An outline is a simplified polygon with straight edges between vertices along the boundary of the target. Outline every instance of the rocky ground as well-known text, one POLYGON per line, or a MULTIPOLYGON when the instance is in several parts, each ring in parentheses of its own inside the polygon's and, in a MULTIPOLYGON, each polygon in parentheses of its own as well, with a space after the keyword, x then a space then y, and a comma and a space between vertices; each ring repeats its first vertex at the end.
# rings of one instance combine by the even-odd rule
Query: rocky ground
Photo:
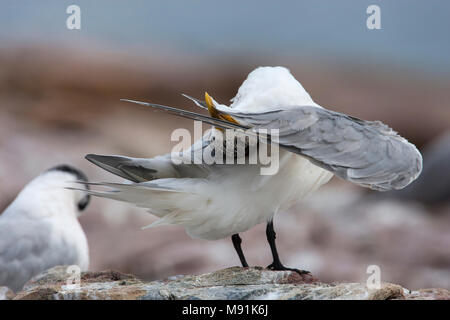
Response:
MULTIPOLYGON (((0 50, 0 213, 26 183, 43 170, 59 163, 70 163, 79 167, 94 181, 121 181, 85 161, 82 156, 89 153, 120 154, 138 157, 150 157, 171 150, 170 134, 173 129, 181 127, 192 129, 192 122, 177 119, 136 106, 120 103, 119 98, 141 99, 183 108, 193 108, 179 93, 200 97, 206 90, 224 104, 230 99, 248 72, 257 65, 274 64, 262 58, 239 64, 228 61, 200 61, 175 57, 135 56, 129 53, 107 54, 103 51, 86 53, 34 48, 0 50)), ((365 283, 367 267, 374 264, 380 267, 382 281, 396 283, 413 290, 430 287, 450 288, 450 210, 448 206, 428 207, 413 202, 390 199, 375 200, 364 190, 334 178, 331 183, 309 199, 276 217, 275 224, 280 254, 286 265, 309 270, 323 282, 344 281, 354 283, 365 283)), ((283 60, 319 104, 366 119, 385 121, 421 148, 450 126, 450 109, 444 103, 450 100, 450 86, 448 81, 401 70, 360 66, 307 63, 295 60, 283 60), (426 107, 427 117, 422 116, 426 107)), ((81 221, 88 238, 91 260, 90 271, 112 269, 134 274, 145 280, 156 280, 179 274, 201 274, 239 264, 229 238, 213 242, 189 239, 182 228, 171 226, 147 230, 140 229, 155 219, 148 213, 121 203, 100 199, 94 199, 81 221)), ((270 262, 270 251, 265 239, 264 226, 260 225, 241 235, 247 259, 252 266, 267 266, 270 262)))
POLYGON ((450 291, 436 288, 411 291, 395 284, 387 283, 381 283, 379 287, 369 289, 365 283, 322 283, 309 274, 300 276, 297 272, 285 271, 271 271, 261 268, 249 268, 233 267, 202 275, 177 276, 159 281, 144 282, 132 275, 113 271, 91 272, 82 273, 79 285, 71 285, 68 278, 67 267, 62 266, 53 268, 37 276, 28 282, 23 290, 14 296, 11 292, 7 298, 17 300, 115 300, 209 300, 213 299, 240 300, 245 299, 262 300, 325 300, 336 299, 357 300, 418 299, 423 300, 450 299, 450 291))

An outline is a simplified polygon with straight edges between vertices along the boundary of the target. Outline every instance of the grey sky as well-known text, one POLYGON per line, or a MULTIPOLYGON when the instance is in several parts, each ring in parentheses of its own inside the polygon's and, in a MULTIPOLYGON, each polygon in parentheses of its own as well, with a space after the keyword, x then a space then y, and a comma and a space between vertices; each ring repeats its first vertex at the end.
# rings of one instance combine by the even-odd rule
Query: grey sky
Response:
POLYGON ((412 0, 380 1, 352 0, 283 1, 265 0, 228 1, 196 0, 172 1, 157 0, 149 1, 109 1, 105 0, 87 1, 60 1, 3 0, 0 12, 0 38, 4 47, 9 41, 64 42, 84 41, 123 47, 141 47, 170 49, 189 54, 224 55, 287 55, 292 56, 317 55, 362 60, 367 57, 438 71, 450 71, 450 2, 433 0, 426 1, 412 0), (82 10, 82 31, 70 31, 65 28, 66 8, 70 4, 78 4, 82 10), (378 4, 381 8, 382 30, 369 31, 366 27, 366 7, 371 4, 378 4))

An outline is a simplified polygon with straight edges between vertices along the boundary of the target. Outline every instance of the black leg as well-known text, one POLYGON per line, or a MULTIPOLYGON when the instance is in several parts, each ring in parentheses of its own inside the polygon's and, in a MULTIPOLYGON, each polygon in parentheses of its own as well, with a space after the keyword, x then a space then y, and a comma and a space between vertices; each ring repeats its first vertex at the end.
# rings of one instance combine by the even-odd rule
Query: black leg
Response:
POLYGON ((240 260, 243 267, 248 267, 248 265, 247 263, 241 247, 242 240, 239 235, 240 234, 235 234, 231 237, 235 249, 238 255, 240 260))
POLYGON ((267 239, 269 243, 271 250, 273 258, 273 263, 268 266, 267 268, 273 270, 287 270, 294 271, 300 274, 308 274, 311 272, 307 271, 290 268, 283 266, 280 260, 277 250, 275 242, 276 236, 273 225, 273 221, 269 221, 267 224, 266 233, 267 239))

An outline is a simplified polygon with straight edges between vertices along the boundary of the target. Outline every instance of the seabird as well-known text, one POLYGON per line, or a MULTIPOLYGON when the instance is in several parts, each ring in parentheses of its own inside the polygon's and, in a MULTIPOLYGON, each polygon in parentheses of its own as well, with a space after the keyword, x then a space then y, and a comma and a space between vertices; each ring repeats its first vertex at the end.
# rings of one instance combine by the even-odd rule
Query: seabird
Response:
POLYGON ((43 271, 58 265, 78 265, 81 270, 87 270, 89 264, 88 243, 84 232, 77 219, 89 204, 90 196, 84 192, 65 189, 76 181, 88 182, 85 174, 79 170, 69 165, 59 165, 43 172, 25 186, 13 201, 0 216, 0 286, 7 286, 17 293, 29 279, 43 271))
MULTIPOLYGON (((267 268, 274 270, 294 270, 302 274, 307 271, 287 268, 281 263, 275 243, 273 220, 276 213, 284 210, 316 190, 334 175, 358 185, 380 191, 401 189, 417 178, 422 168, 422 157, 417 148, 380 121, 367 121, 326 109, 318 105, 285 67, 259 67, 249 74, 228 106, 218 103, 206 93, 204 101, 185 96, 193 101, 196 105, 209 111, 209 116, 166 106, 131 100, 126 100, 213 125, 213 129, 192 145, 190 149, 183 152, 180 157, 193 154, 214 144, 218 133, 224 130, 243 130, 256 134, 261 129, 276 129, 279 133, 276 140, 279 147, 279 169, 275 175, 261 175, 262 163, 241 165, 193 163, 174 163, 174 153, 147 159, 122 156, 88 154, 86 159, 106 170, 130 181, 130 183, 94 183, 100 190, 88 191, 92 195, 133 203, 161 218, 149 226, 176 224, 184 226, 188 235, 194 238, 212 240, 230 237, 243 267, 249 266, 242 251, 239 234, 263 222, 267 223, 266 234, 274 260, 267 268)), ((226 140, 223 144, 226 153, 230 151, 228 145, 230 141, 226 140)), ((236 157, 250 157, 248 153, 236 157)))

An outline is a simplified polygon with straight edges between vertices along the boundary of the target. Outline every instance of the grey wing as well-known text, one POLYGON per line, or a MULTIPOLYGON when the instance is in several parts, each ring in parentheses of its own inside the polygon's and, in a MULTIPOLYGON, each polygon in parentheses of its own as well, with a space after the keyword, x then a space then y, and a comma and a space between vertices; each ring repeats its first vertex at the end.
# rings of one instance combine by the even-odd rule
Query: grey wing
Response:
MULTIPOLYGON (((240 123, 238 124, 175 108, 149 103, 130 100, 123 100, 162 110, 183 117, 195 120, 199 120, 223 129, 235 129, 262 128, 279 130, 279 144, 284 148, 308 158, 315 164, 343 178, 359 185, 381 191, 396 189, 402 189, 416 179, 422 170, 422 157, 416 147, 400 136, 389 127, 378 121, 367 121, 336 112, 313 106, 292 106, 262 113, 243 113, 221 105, 214 105, 219 112, 230 115, 240 123)), ((196 104, 204 107, 199 99, 196 104)))
POLYGON ((108 171, 125 179, 138 183, 157 179, 170 178, 203 178, 207 176, 210 171, 209 167, 201 163, 197 164, 193 161, 189 161, 190 157, 187 160, 184 156, 188 155, 193 157, 197 155, 196 150, 205 148, 210 141, 204 140, 195 144, 187 151, 178 155, 169 154, 148 159, 144 158, 137 158, 115 155, 103 155, 89 154, 85 156, 87 160, 108 171), (176 164, 171 157, 176 157, 182 160, 186 159, 183 163, 176 164))
POLYGON ((378 121, 367 121, 329 110, 311 106, 293 107, 262 113, 247 113, 233 112, 232 109, 220 110, 230 115, 245 126, 255 128, 279 129, 279 144, 293 152, 307 157, 315 164, 329 171, 342 178, 362 186, 381 191, 403 188, 417 178, 422 169, 422 156, 415 146, 400 136, 389 127, 378 121))

